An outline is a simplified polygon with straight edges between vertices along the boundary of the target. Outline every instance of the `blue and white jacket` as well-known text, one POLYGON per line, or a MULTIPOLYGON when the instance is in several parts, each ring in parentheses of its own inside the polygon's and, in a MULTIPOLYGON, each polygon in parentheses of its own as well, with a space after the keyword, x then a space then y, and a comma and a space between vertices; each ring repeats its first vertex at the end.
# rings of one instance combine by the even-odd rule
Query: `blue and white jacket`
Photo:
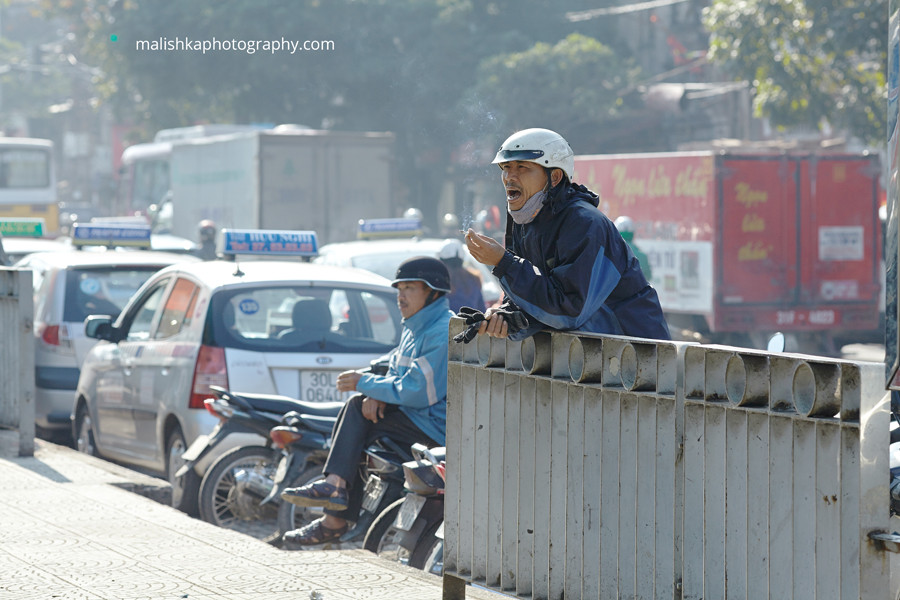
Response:
POLYGON ((449 309, 447 297, 442 297, 423 308, 404 321, 399 344, 390 354, 388 375, 363 374, 356 387, 358 391, 372 398, 397 406, 426 434, 440 445, 445 445, 446 429, 446 407, 449 331, 449 322, 453 314, 449 309))
POLYGON ((642 273, 639 262, 614 225, 598 208, 599 198, 582 185, 568 184, 550 195, 549 200, 531 223, 523 225, 512 223, 511 241, 503 258, 493 269, 507 297, 507 308, 523 310, 529 317, 530 327, 509 336, 514 340, 525 338, 544 328, 612 334, 655 339, 670 339, 667 324, 656 293, 642 273))

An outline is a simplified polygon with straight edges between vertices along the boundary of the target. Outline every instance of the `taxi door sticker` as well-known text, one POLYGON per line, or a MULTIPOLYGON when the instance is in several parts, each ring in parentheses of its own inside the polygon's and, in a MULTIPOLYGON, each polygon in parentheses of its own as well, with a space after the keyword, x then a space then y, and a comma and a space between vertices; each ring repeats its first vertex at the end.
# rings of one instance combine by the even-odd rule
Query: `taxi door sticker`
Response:
POLYGON ((257 301, 252 298, 247 298, 240 301, 238 305, 239 310, 244 314, 249 315, 254 315, 259 311, 260 307, 257 301))

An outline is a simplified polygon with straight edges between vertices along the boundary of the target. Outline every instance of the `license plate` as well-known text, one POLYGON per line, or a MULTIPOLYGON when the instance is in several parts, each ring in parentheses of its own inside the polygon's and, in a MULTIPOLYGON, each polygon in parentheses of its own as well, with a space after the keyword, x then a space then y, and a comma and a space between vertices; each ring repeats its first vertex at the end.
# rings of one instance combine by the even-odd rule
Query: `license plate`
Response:
POLYGON ((408 494, 404 500, 394 524, 396 528, 405 531, 410 531, 418 516, 425 502, 426 498, 415 494, 408 494))
POLYGON ((274 483, 277 485, 283 481, 287 474, 288 469, 290 462, 290 455, 286 455, 281 458, 275 473, 274 479, 274 483))
POLYGON ((300 371, 300 396, 302 400, 309 402, 325 402, 346 401, 353 392, 341 392, 337 390, 336 384, 338 373, 337 371, 300 371))
POLYGON ((372 513, 376 512, 382 498, 386 492, 387 484, 378 477, 370 476, 366 484, 362 505, 362 509, 372 513))
POLYGON ((193 461, 197 459, 201 453, 207 446, 211 442, 212 436, 203 434, 197 437, 187 450, 181 455, 181 459, 185 461, 193 461))

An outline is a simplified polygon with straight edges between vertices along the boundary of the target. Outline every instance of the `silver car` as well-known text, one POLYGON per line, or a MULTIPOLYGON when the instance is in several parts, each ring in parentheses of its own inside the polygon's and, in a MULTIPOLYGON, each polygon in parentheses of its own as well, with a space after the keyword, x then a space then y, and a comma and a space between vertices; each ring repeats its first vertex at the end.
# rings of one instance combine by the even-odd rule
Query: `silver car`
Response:
POLYGON ((390 351, 398 344, 401 319, 389 280, 363 270, 275 260, 217 261, 177 265, 160 271, 147 282, 116 319, 90 319, 89 332, 101 340, 88 352, 78 383, 73 423, 77 449, 165 475, 173 485, 173 505, 195 514, 200 480, 210 461, 199 465, 185 477, 175 478, 183 452, 200 434, 209 434, 219 420, 205 409, 204 400, 214 397, 208 386, 217 385, 237 391, 278 394, 313 401, 345 400, 347 396, 336 391, 336 377, 341 371, 368 366, 370 361, 390 351))
POLYGON ((36 426, 47 434, 58 433, 67 436, 71 429, 72 402, 82 363, 96 340, 84 336, 84 321, 89 314, 103 314, 116 317, 132 296, 148 278, 162 268, 181 261, 195 261, 199 259, 183 255, 135 250, 83 250, 71 248, 50 252, 31 253, 16 263, 15 268, 32 270, 34 293, 35 375, 35 408, 36 426))

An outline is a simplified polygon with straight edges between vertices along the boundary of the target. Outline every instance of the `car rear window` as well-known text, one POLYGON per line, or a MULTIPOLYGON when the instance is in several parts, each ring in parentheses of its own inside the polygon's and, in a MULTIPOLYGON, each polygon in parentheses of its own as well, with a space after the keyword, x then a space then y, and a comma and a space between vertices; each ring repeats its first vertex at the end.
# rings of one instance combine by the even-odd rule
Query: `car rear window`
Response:
POLYGON ((128 265, 119 267, 113 266, 105 266, 98 268, 77 268, 69 269, 66 276, 66 285, 63 318, 64 322, 83 322, 88 315, 109 315, 115 318, 139 287, 152 275, 162 267, 153 265, 141 266, 128 265))
POLYGON ((219 346, 266 352, 386 353, 399 343, 401 317, 396 306, 395 293, 351 288, 316 286, 262 286, 258 288, 220 291, 212 298, 207 330, 213 337, 208 343, 219 346))

